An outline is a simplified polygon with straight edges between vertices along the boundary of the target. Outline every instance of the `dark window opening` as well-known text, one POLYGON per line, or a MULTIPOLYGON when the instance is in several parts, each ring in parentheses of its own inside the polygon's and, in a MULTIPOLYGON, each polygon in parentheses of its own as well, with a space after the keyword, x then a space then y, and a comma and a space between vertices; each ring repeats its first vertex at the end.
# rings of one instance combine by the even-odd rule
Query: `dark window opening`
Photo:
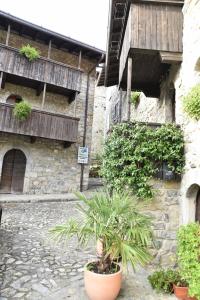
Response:
POLYGON ((22 97, 20 95, 12 94, 10 95, 9 96, 6 100, 6 103, 13 104, 13 105, 22 101, 22 97))

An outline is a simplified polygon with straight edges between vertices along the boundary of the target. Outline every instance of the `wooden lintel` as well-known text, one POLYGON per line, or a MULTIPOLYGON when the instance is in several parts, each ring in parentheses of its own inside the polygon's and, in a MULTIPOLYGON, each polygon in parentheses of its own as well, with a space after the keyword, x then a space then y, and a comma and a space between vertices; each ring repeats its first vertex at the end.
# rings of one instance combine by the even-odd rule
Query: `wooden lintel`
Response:
POLYGON ((65 141, 63 144, 63 146, 65 149, 70 147, 72 143, 72 142, 65 141))
POLYGON ((160 59, 162 63, 171 64, 181 63, 182 61, 182 53, 176 52, 169 52, 161 51, 159 52, 160 56, 160 59))

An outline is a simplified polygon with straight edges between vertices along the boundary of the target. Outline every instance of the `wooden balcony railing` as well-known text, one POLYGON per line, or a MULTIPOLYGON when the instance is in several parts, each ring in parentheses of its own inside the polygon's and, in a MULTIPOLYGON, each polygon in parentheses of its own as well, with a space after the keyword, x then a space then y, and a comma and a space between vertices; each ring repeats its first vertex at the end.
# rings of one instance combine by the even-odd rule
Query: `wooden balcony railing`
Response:
POLYGON ((42 111, 33 109, 29 118, 25 121, 20 121, 16 118, 14 116, 13 112, 14 106, 9 104, 0 103, 0 132, 11 133, 28 136, 44 138, 56 140, 66 142, 73 143, 77 141, 78 131, 78 127, 79 119, 72 117, 59 114, 42 111))
POLYGON ((32 62, 28 61, 23 55, 21 55, 17 49, 7 46, 3 44, 0 44, 0 71, 10 74, 34 80, 40 82, 44 82, 48 84, 67 89, 73 91, 80 92, 81 88, 81 79, 82 71, 80 70, 56 61, 42 57, 39 58, 32 62))

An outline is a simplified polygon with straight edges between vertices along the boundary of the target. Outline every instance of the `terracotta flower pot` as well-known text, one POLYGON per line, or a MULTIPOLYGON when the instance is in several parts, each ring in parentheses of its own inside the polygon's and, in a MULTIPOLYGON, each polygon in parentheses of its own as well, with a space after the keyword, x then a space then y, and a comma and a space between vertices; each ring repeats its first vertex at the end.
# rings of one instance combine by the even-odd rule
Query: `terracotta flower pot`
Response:
POLYGON ((87 263, 85 267, 84 276, 85 286, 86 292, 90 300, 115 300, 119 293, 121 287, 122 277, 122 271, 121 266, 119 271, 115 273, 111 274, 98 274, 88 270, 87 269, 88 264, 87 263))
POLYGON ((188 287, 179 287, 175 285, 173 285, 174 293, 177 298, 181 300, 198 300, 194 297, 190 297, 188 294, 188 287))

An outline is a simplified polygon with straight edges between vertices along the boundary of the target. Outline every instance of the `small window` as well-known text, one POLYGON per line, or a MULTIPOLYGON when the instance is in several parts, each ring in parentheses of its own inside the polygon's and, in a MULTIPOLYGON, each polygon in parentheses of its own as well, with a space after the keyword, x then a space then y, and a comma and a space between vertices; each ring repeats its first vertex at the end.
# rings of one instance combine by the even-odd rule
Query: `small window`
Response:
POLYGON ((6 99, 6 103, 13 104, 13 105, 22 101, 22 97, 20 95, 12 94, 6 99))

